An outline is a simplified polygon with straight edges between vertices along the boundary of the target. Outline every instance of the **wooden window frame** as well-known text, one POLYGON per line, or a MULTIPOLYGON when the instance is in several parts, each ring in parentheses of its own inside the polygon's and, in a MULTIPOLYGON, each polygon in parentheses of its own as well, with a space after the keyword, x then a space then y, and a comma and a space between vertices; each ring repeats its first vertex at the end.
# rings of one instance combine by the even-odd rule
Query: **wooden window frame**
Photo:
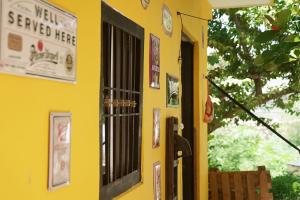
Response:
POLYGON ((103 185, 102 170, 102 127, 104 111, 104 83, 102 74, 103 72, 103 51, 101 51, 101 69, 100 100, 100 124, 99 128, 100 136, 99 134, 100 142, 100 199, 109 200, 117 196, 126 191, 141 181, 141 153, 142 131, 142 125, 143 91, 143 81, 144 59, 144 29, 138 25, 116 11, 103 2, 102 1, 101 6, 102 11, 101 12, 101 45, 103 45, 103 22, 113 25, 134 36, 140 40, 140 89, 139 108, 140 114, 139 121, 138 144, 138 169, 127 175, 113 182, 108 185, 103 185))

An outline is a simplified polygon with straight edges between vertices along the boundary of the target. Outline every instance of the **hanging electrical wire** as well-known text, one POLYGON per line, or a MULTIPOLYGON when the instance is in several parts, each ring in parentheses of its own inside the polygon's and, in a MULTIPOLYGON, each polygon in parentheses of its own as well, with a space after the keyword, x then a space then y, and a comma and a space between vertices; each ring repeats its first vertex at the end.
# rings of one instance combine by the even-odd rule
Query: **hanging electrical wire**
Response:
POLYGON ((183 15, 189 17, 202 20, 205 21, 210 21, 210 19, 207 19, 200 17, 188 14, 177 11, 177 15, 180 15, 180 17, 183 15))
MULTIPOLYGON (((185 16, 193 18, 200 20, 207 21, 207 22, 211 20, 207 19, 196 16, 184 13, 177 11, 177 15, 180 17, 181 27, 181 35, 182 37, 183 27, 183 23, 182 16, 185 16)), ((182 62, 181 53, 181 46, 179 50, 178 63, 181 63, 182 62)))
POLYGON ((264 126, 288 144, 299 152, 300 155, 300 149, 294 144, 287 139, 279 133, 273 128, 269 125, 267 123, 252 112, 245 106, 243 105, 235 99, 229 94, 215 83, 210 79, 207 76, 206 79, 218 90, 226 96, 235 104, 247 113, 254 119, 264 126))

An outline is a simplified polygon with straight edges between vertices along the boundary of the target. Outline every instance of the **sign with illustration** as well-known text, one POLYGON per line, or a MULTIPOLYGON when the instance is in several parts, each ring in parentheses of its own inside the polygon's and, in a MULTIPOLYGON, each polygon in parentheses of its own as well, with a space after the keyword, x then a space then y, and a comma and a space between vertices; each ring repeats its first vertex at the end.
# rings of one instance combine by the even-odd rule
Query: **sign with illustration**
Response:
POLYGON ((160 80, 159 82, 160 76, 160 39, 152 34, 150 34, 150 74, 149 72, 150 78, 149 76, 150 83, 150 87, 159 89, 160 87, 160 80))
POLYGON ((150 0, 141 0, 141 3, 144 9, 147 9, 150 3, 150 0))
POLYGON ((179 103, 179 83, 178 78, 176 78, 167 74, 167 107, 178 107, 179 103))
POLYGON ((50 191, 56 188, 69 184, 70 180, 70 161, 71 129, 71 113, 50 113, 50 136, 49 159, 49 182, 48 187, 50 191))
POLYGON ((162 8, 162 21, 163 29, 166 34, 171 37, 173 32, 173 20, 172 15, 168 7, 164 4, 162 8))
POLYGON ((0 46, 0 72, 19 75, 32 76, 47 78, 71 82, 76 82, 76 57, 77 35, 77 19, 72 15, 44 1, 38 0, 0 0, 1 6, 0 22, 1 26, 0 37, 1 37, 0 46))
POLYGON ((153 140, 152 147, 155 148, 159 147, 160 145, 160 109, 156 108, 154 109, 153 110, 153 140))

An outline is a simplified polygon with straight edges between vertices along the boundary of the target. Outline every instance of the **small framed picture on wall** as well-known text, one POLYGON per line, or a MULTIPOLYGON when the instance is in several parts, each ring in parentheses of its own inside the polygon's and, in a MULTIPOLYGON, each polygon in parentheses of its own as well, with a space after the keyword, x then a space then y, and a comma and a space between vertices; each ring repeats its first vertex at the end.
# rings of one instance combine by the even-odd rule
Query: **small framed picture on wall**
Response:
POLYGON ((159 161, 155 163, 154 162, 153 169, 153 178, 154 200, 160 200, 162 199, 161 188, 161 166, 159 161))
POLYGON ((160 145, 160 109, 156 108, 154 108, 153 111, 153 140, 152 147, 155 148, 159 147, 160 145))
POLYGON ((152 34, 150 34, 150 56, 149 61, 150 59, 149 68, 150 68, 149 73, 149 84, 151 88, 154 88, 159 89, 160 87, 160 39, 152 34))
POLYGON ((166 82, 167 88, 167 97, 166 99, 167 103, 167 107, 173 107, 177 108, 179 105, 179 83, 178 78, 176 78, 167 74, 167 79, 166 77, 167 84, 166 82))
POLYGON ((71 129, 71 113, 59 112, 50 112, 50 135, 49 140, 50 138, 49 147, 49 171, 48 184, 48 188, 51 192, 54 189, 62 187, 70 183, 70 163, 71 129))

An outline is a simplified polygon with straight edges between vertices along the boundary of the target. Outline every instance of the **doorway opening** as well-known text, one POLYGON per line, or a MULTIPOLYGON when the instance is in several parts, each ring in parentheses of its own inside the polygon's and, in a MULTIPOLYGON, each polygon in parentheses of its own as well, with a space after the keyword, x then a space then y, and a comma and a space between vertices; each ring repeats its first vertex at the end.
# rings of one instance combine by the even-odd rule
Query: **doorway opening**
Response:
POLYGON ((192 152, 192 156, 187 157, 183 158, 182 170, 183 184, 183 200, 194 200, 195 182, 196 181, 195 174, 195 170, 194 147, 194 85, 193 77, 194 71, 194 46, 190 39, 182 32, 181 52, 182 64, 181 70, 182 90, 182 122, 184 124, 184 128, 182 132, 183 137, 187 139, 191 146, 192 152))

